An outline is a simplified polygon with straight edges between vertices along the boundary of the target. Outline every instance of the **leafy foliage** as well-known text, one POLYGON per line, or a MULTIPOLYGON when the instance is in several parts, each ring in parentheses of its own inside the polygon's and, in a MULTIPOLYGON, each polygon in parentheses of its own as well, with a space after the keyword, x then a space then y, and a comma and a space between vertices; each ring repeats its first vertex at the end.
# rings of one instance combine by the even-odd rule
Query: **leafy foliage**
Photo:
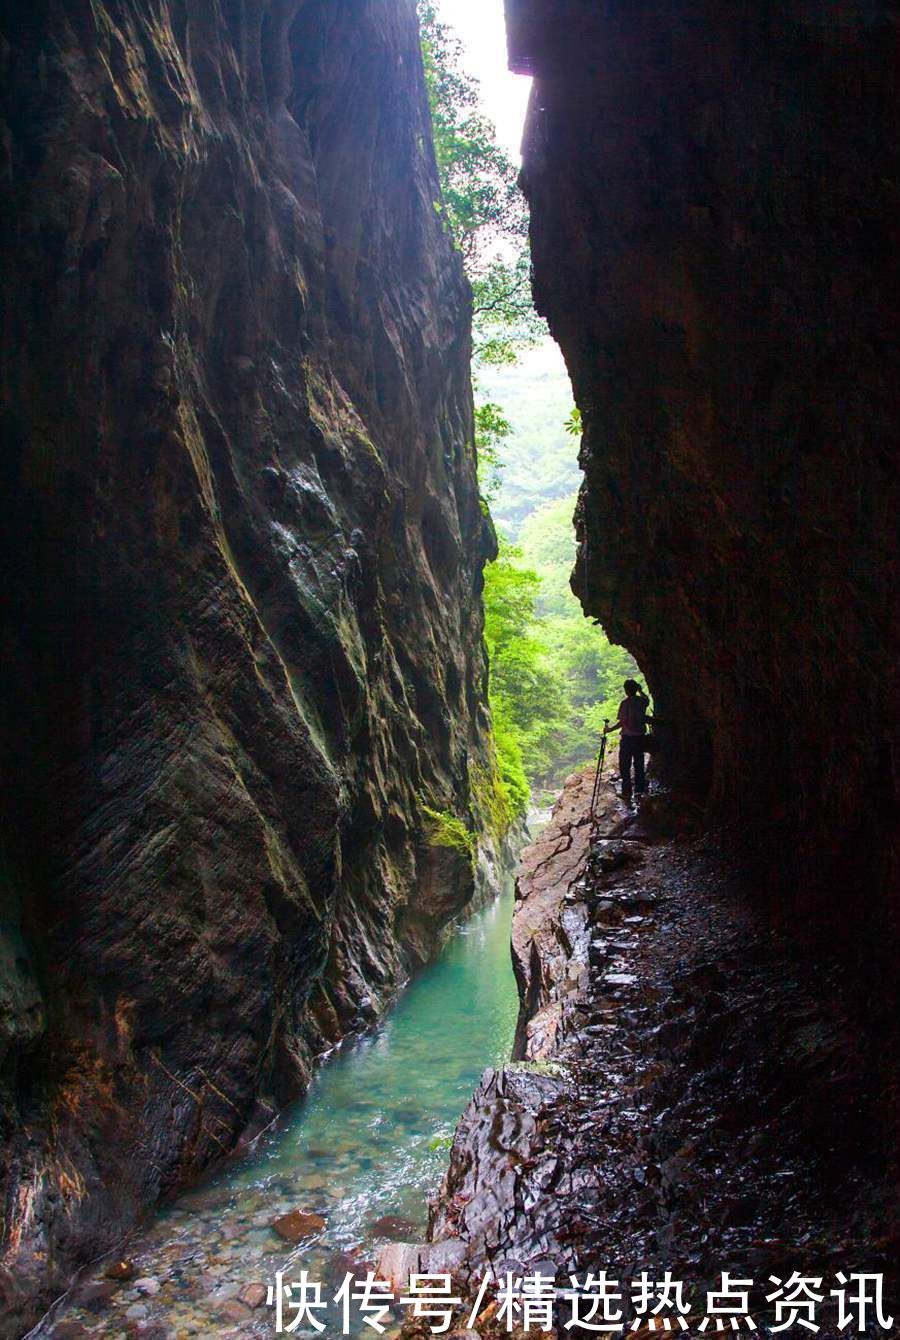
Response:
POLYGON ((435 153, 442 193, 439 209, 453 238, 462 253, 468 275, 478 279, 489 273, 496 239, 526 236, 527 224, 513 166, 496 139, 494 125, 481 113, 478 82, 463 69, 463 45, 451 28, 439 20, 434 0, 421 0, 418 7, 426 84, 430 105, 435 153))
POLYGON ((521 735, 510 719, 507 705, 502 696, 495 689, 490 698, 493 722, 493 734, 500 775, 513 815, 523 814, 527 809, 530 797, 530 784, 525 771, 521 735))
POLYGON ((478 82, 463 67, 463 46, 453 30, 439 20, 434 0, 419 0, 418 7, 425 74, 441 193, 436 206, 461 254, 473 290, 474 362, 503 363, 515 359, 516 349, 533 342, 546 329, 533 308, 531 296, 527 209, 517 183, 517 169, 497 141, 494 125, 480 111, 478 82))
POLYGON ((472 277, 474 358, 476 366, 515 364, 522 349, 535 344, 545 335, 545 325, 534 309, 532 300, 530 258, 527 249, 527 237, 518 243, 519 249, 513 260, 496 257, 488 264, 483 274, 472 277))
POLYGON ((543 503, 526 516, 519 530, 519 544, 542 578, 539 606, 540 614, 561 613, 570 602, 569 575, 575 555, 575 547, 572 518, 576 495, 571 492, 563 497, 543 503))
POLYGON ((475 407, 475 442, 477 454, 479 487, 484 501, 489 506, 497 495, 500 486, 503 467, 500 445, 512 433, 512 427, 501 406, 488 400, 475 407))
POLYGON ((624 679, 639 673, 635 661, 627 650, 610 642, 600 628, 584 618, 582 610, 568 583, 575 556, 575 540, 571 520, 576 499, 575 494, 540 506, 523 521, 519 536, 521 560, 539 583, 530 637, 539 636, 544 648, 543 665, 553 675, 556 711, 528 731, 523 748, 525 769, 534 786, 551 789, 557 786, 570 771, 594 757, 604 717, 615 718, 624 679))
MULTIPOLYGON (((575 552, 571 518, 578 477, 570 435, 581 434, 580 412, 572 407, 568 378, 532 305, 525 202, 517 186, 515 166, 497 142, 493 125, 480 111, 478 83, 464 70, 462 43, 438 17, 434 0, 418 0, 423 53, 441 195, 435 206, 461 255, 473 290, 473 359, 478 378, 475 439, 483 504, 499 518, 499 556, 485 571, 485 638, 490 660, 489 696, 496 754, 489 775, 470 778, 473 807, 487 827, 499 833, 528 805, 530 783, 550 787, 594 753, 600 718, 635 665, 627 652, 610 644, 600 630, 586 621, 567 583, 575 552), (520 548, 505 539, 520 530, 520 548)), ((451 814, 424 808, 432 841, 472 852, 473 834, 451 814)))
POLYGON ((555 720, 556 704, 554 676, 546 661, 546 646, 536 634, 537 626, 535 608, 540 589, 540 580, 536 573, 522 566, 521 552, 500 536, 498 558, 485 568, 485 637, 490 663, 489 697, 501 775, 511 797, 522 810, 527 804, 530 790, 524 752, 531 735, 544 729, 548 720, 555 720))
MULTIPOLYGON (((424 66, 442 199, 434 204, 462 256, 473 293, 473 359, 476 366, 502 366, 515 362, 518 350, 534 342, 545 330, 532 305, 525 202, 517 185, 517 170, 497 141, 493 125, 480 111, 478 83, 462 67, 462 45, 450 28, 439 20, 433 0, 418 0, 424 66)), ((540 690, 531 671, 540 654, 537 646, 523 646, 503 623, 510 616, 519 628, 529 623, 534 601, 528 591, 502 593, 506 568, 501 560, 496 576, 488 579, 498 601, 493 623, 485 632, 492 660, 493 770, 489 778, 472 778, 473 802, 489 826, 498 830, 527 807, 529 793, 520 744, 521 723, 527 711, 517 691, 507 694, 515 679, 514 660, 527 672, 532 695, 540 690)), ((500 447, 513 430, 500 405, 488 398, 477 405, 475 415, 475 445, 479 466, 479 480, 485 511, 499 490, 502 468, 500 447)), ((446 825, 440 830, 446 839, 452 832, 446 825)))
POLYGON ((485 572, 486 637, 491 659, 491 708, 501 730, 514 740, 523 772, 531 787, 553 792, 568 773, 594 758, 605 716, 614 720, 624 680, 638 672, 630 652, 609 642, 602 630, 586 620, 568 582, 576 551, 571 519, 576 499, 575 494, 541 505, 522 522, 518 547, 501 538, 499 558, 485 572))
POLYGON ((526 731, 555 711, 555 688, 553 674, 544 664, 545 645, 536 634, 535 606, 540 588, 540 579, 535 572, 521 565, 521 551, 510 545, 500 536, 498 559, 485 568, 485 637, 490 659, 492 692, 502 698, 506 706, 508 720, 520 731, 526 731))
POLYGON ((540 729, 541 723, 555 712, 553 675, 545 663, 545 646, 535 635, 535 606, 540 587, 539 576, 521 565, 521 553, 500 536, 498 558, 485 568, 485 637, 490 663, 489 697, 501 774, 510 796, 521 810, 527 806, 530 790, 523 749, 531 732, 540 729))
POLYGON ((580 437, 583 431, 583 426, 581 412, 577 406, 574 406, 569 416, 564 425, 565 431, 571 435, 580 437))

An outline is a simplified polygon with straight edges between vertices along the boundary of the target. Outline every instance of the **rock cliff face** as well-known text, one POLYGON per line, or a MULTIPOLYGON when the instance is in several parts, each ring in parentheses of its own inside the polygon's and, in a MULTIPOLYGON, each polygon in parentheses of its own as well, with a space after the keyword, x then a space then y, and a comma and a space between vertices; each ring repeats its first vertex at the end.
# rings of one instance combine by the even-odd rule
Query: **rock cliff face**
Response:
POLYGON ((53 0, 2 7, 3 312, 5 657, 3 979, 0 1014, 6 1333, 15 1334, 79 1261, 113 1243, 138 1212, 229 1149, 247 1125, 303 1089, 313 1053, 368 1018, 474 893, 469 859, 422 827, 422 803, 477 827, 492 772, 486 744, 480 602, 481 564, 493 541, 479 508, 472 453, 468 294, 459 263, 442 232, 413 0, 226 0, 220 3, 53 0))
POLYGON ((835 919, 888 944, 897 927, 898 485, 896 438, 900 409, 897 327, 898 36, 895 7, 875 1, 835 5, 815 0, 748 6, 736 0, 620 3, 570 0, 506 0, 511 64, 535 74, 522 177, 531 206, 536 298, 565 354, 584 423, 579 561, 572 583, 586 610, 635 653, 648 676, 669 740, 668 768, 711 797, 714 812, 762 861, 762 874, 817 924, 835 919))

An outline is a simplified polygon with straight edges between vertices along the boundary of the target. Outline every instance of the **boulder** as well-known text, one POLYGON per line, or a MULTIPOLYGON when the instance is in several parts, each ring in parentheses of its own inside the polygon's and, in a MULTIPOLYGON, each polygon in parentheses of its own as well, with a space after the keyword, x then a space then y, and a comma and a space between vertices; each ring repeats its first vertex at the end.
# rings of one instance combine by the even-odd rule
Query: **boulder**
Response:
POLYGON ((326 1221, 324 1217, 316 1213, 294 1210, 272 1221, 271 1227, 276 1234, 285 1241, 296 1243, 319 1234, 326 1227, 326 1221))
POLYGON ((254 1282, 245 1286, 238 1295, 238 1300, 247 1307, 254 1310, 264 1305, 268 1296, 268 1286, 261 1282, 254 1282))

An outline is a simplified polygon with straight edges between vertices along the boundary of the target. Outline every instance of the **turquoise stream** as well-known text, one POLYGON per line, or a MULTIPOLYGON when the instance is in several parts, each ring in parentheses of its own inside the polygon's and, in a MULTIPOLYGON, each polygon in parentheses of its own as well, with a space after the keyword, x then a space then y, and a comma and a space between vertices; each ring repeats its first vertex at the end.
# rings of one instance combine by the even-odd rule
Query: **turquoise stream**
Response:
POLYGON ((509 1058, 518 1004, 508 949, 512 896, 510 891, 458 928, 436 961, 416 976, 376 1032, 346 1045, 322 1065, 305 1099, 257 1141, 252 1153, 167 1209, 127 1247, 139 1280, 153 1280, 149 1297, 145 1283, 125 1282, 99 1314, 71 1302, 40 1334, 52 1335, 58 1322, 75 1318, 93 1335, 121 1335, 125 1324, 161 1323, 171 1337, 273 1334, 273 1315, 266 1307, 242 1319, 236 1296, 250 1282, 270 1283, 279 1269, 290 1279, 305 1267, 313 1279, 342 1280, 345 1271, 363 1275, 388 1239, 420 1241, 426 1225, 428 1196, 437 1189, 454 1127, 484 1068, 509 1058), (318 1238, 291 1247, 271 1231, 272 1220, 294 1208, 323 1215, 327 1225, 318 1238), (399 1222, 377 1225, 388 1216, 399 1222))

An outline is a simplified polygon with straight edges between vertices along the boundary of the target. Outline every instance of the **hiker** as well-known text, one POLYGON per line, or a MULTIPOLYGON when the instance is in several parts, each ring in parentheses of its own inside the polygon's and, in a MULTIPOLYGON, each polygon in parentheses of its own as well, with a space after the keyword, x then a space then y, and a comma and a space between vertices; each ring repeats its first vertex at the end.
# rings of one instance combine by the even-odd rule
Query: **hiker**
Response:
POLYGON ((633 762, 634 768, 634 790, 637 795, 642 795, 646 788, 644 758, 647 720, 653 720, 646 715, 649 704, 648 696, 637 681, 628 678, 623 685, 626 696, 619 705, 617 723, 607 728, 607 734, 620 729, 619 767, 621 776, 623 799, 630 800, 632 795, 631 768, 633 762))

